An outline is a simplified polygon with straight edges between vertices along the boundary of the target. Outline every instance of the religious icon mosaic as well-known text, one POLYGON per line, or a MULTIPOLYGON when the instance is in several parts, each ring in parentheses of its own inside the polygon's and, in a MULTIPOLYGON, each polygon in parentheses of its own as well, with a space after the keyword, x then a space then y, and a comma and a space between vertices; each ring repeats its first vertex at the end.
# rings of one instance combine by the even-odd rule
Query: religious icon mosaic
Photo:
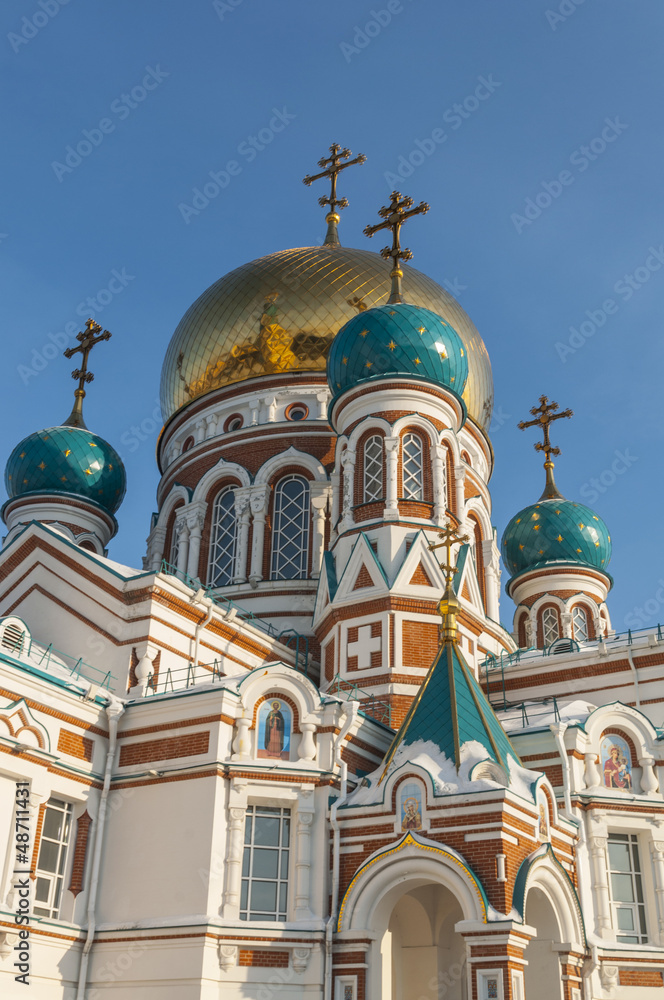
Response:
POLYGON ((400 812, 400 824, 402 832, 422 830, 423 825, 423 791, 421 785, 415 782, 408 782, 400 786, 399 790, 400 812))
POLYGON ((602 738, 600 745, 600 755, 602 771, 604 778, 605 787, 632 790, 632 767, 631 752, 625 738, 615 734, 611 734, 602 738))
POLYGON ((292 710, 286 702, 278 698, 269 698, 260 706, 258 720, 258 736, 257 757, 262 758, 272 758, 286 760, 290 759, 290 745, 292 729, 292 710))

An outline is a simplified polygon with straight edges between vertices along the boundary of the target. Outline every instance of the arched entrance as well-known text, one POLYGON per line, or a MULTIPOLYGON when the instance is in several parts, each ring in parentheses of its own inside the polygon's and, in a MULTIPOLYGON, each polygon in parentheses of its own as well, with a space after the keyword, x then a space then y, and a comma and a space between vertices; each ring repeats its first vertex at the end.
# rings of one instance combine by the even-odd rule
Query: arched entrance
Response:
POLYGON ((560 950, 555 948, 562 943, 559 924, 553 905, 542 889, 533 886, 527 894, 525 922, 536 929, 537 935, 528 944, 523 957, 528 963, 525 969, 525 988, 526 1000, 559 1000, 563 997, 559 954, 560 950))
POLYGON ((438 1000, 442 995, 448 1000, 466 1000, 466 950, 463 938, 453 930, 456 922, 464 918, 459 902, 450 890, 439 884, 425 884, 404 892, 393 907, 387 929, 381 941, 381 952, 383 975, 382 994, 383 1000, 438 1000))

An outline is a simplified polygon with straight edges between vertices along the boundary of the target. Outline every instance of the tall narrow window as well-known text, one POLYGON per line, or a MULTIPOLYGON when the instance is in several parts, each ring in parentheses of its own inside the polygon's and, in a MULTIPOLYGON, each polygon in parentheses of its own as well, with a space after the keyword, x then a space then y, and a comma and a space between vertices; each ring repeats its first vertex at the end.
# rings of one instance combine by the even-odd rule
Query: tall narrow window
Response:
POLYGON ((363 501, 368 502, 381 499, 383 495, 383 441, 381 435, 375 435, 367 439, 364 446, 363 491, 363 501))
POLYGON ((235 490, 231 487, 226 487, 216 497, 213 508, 211 529, 211 539, 208 574, 208 585, 215 587, 222 587, 231 584, 234 576, 236 549, 237 527, 235 512, 235 490))
POLYGON ((260 806, 248 806, 246 814, 240 909, 240 920, 250 920, 283 921, 287 919, 290 840, 290 810, 285 808, 272 808, 260 806))
POLYGON ((574 639, 578 642, 584 642, 588 640, 589 635, 587 614, 584 608, 577 606, 573 610, 572 615, 574 639))
POLYGON ((170 550, 168 554, 168 563, 173 569, 177 568, 179 549, 179 535, 176 518, 174 516, 172 521, 170 550))
POLYGON ((307 577, 310 512, 309 507, 309 485, 305 479, 294 474, 280 480, 275 488, 274 503, 274 526, 273 531, 271 579, 303 579, 307 577))
POLYGON ((543 640, 545 647, 550 645, 559 638, 559 628, 558 615, 555 609, 551 607, 546 607, 542 614, 542 620, 543 640))
POLYGON ((45 808, 36 872, 35 901, 33 912, 38 915, 54 918, 59 916, 71 826, 72 805, 57 799, 50 799, 45 808))
POLYGON ((645 906, 637 836, 630 834, 609 833, 608 842, 608 855, 613 921, 617 941, 632 944, 647 944, 648 940, 645 911, 645 906))
POLYGON ((423 490, 423 447, 421 438, 417 435, 409 433, 403 437, 402 454, 402 469, 403 495, 405 499, 420 501, 424 499, 423 490))

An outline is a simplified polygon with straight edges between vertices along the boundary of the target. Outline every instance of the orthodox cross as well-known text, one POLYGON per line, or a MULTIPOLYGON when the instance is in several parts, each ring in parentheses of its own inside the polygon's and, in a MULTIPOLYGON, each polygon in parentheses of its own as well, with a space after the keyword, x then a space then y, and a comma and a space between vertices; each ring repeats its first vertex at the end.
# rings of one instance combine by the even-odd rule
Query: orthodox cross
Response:
POLYGON ((78 386, 75 392, 75 402, 71 413, 64 425, 69 426, 85 427, 82 412, 82 401, 86 394, 84 386, 94 380, 94 374, 87 369, 89 354, 98 343, 111 339, 112 334, 106 330, 102 331, 102 327, 91 319, 87 319, 85 331, 76 334, 80 346, 69 348, 62 353, 69 359, 79 352, 82 356, 82 366, 72 371, 72 378, 78 381, 78 386))
POLYGON ((549 402, 547 395, 541 395, 539 407, 533 407, 530 411, 535 419, 528 421, 520 421, 517 428, 524 430, 530 427, 537 426, 542 428, 544 438, 543 442, 536 442, 534 446, 536 451, 545 453, 546 486, 541 499, 561 497, 554 482, 553 472, 554 464, 550 456, 560 455, 560 448, 551 445, 549 431, 550 424, 554 421, 563 418, 570 418, 574 415, 572 409, 567 409, 558 413, 554 412, 559 409, 559 404, 554 401, 549 402))
POLYGON ((324 169, 316 175, 307 175, 302 182, 309 187, 314 181, 323 178, 329 178, 331 182, 331 195, 319 197, 319 203, 322 207, 329 206, 330 210, 326 218, 329 228, 323 245, 339 244, 337 229, 340 218, 337 209, 341 210, 349 205, 347 198, 337 199, 337 176, 343 170, 352 165, 363 164, 366 160, 366 156, 361 154, 351 160, 347 159, 352 155, 350 150, 335 143, 329 147, 330 156, 319 160, 318 165, 324 169), (342 159, 349 162, 342 163, 342 159))
POLYGON ((386 259, 393 259, 393 268, 391 272, 392 285, 389 303, 402 303, 401 281, 403 274, 399 261, 412 259, 412 253, 409 249, 400 247, 400 230, 405 221, 417 214, 426 214, 431 206, 422 201, 416 208, 411 208, 414 199, 402 196, 400 192, 392 191, 390 204, 381 208, 377 214, 386 221, 375 225, 367 225, 363 231, 365 235, 371 237, 377 232, 384 229, 392 229, 393 241, 392 247, 386 247, 381 250, 381 255, 386 259))
POLYGON ((440 564, 446 578, 446 587, 438 608, 443 620, 441 635, 442 641, 455 641, 457 632, 456 619, 459 609, 459 604, 452 586, 454 575, 458 572, 458 568, 452 564, 451 548, 453 544, 466 544, 469 540, 468 536, 459 534, 457 530, 449 520, 437 536, 442 540, 438 543, 429 545, 429 550, 434 551, 442 547, 446 548, 446 562, 440 564))

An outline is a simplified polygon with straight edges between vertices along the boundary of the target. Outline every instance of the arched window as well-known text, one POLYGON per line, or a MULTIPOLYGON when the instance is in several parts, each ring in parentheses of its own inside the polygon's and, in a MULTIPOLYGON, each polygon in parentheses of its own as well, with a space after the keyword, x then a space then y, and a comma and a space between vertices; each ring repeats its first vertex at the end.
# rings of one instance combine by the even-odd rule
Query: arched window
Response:
POLYGON ((475 564, 477 578, 479 586, 483 604, 486 610, 486 587, 482 533, 480 525, 477 519, 471 515, 469 519, 473 527, 473 546, 472 551, 475 564))
POLYGON ((295 475, 291 475, 282 479, 277 483, 274 493, 274 523, 272 541, 271 579, 302 579, 307 578, 310 511, 309 506, 309 485, 305 478, 295 475))
POLYGON ((403 437, 402 450, 402 469, 403 497, 409 500, 422 501, 424 497, 423 472, 423 447, 421 438, 417 435, 412 433, 408 433, 403 437))
POLYGON ((583 607, 577 605, 573 609, 572 613, 573 633, 574 639, 578 642, 584 642, 588 640, 589 636, 588 618, 586 611, 583 607))
POLYGON ((235 571, 236 542, 237 538, 237 524, 235 512, 235 490, 231 487, 226 487, 220 491, 215 500, 212 513, 211 532, 211 539, 208 572, 208 585, 215 587, 227 586, 232 583, 235 571))
POLYGON ((548 646, 559 638, 559 623, 557 611, 552 607, 546 607, 541 616, 543 640, 544 646, 548 646))
POLYGON ((526 624, 528 617, 527 613, 522 613, 518 621, 517 632, 519 648, 526 649, 528 644, 527 641, 526 624))
POLYGON ((373 435, 365 441, 364 450, 363 475, 363 502, 378 500, 383 497, 383 438, 379 435, 373 435))

